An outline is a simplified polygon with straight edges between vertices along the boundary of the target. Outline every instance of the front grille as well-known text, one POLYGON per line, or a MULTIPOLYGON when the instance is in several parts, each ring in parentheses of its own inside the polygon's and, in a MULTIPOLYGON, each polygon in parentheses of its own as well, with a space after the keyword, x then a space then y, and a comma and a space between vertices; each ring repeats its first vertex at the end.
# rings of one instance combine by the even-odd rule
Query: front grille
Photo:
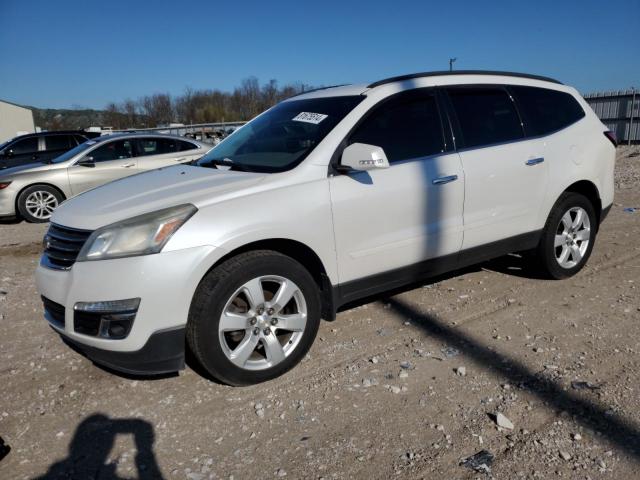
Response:
POLYGON ((65 325, 65 307, 43 296, 41 296, 44 305, 45 315, 49 321, 58 327, 64 329, 65 325))
POLYGON ((75 262, 79 253, 87 239, 92 232, 87 230, 82 230, 65 227, 51 223, 49 228, 44 238, 44 256, 47 266, 51 268, 65 270, 70 268, 75 262))

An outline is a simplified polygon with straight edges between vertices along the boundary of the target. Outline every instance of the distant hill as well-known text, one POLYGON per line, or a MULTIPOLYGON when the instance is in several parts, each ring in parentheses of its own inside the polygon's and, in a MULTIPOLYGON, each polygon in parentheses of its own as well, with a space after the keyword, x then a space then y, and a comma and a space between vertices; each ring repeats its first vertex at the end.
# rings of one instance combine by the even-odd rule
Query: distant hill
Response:
POLYGON ((105 124, 105 113, 103 110, 85 109, 42 109, 28 106, 33 112, 35 125, 45 130, 75 129, 79 129, 91 126, 99 126, 105 124))

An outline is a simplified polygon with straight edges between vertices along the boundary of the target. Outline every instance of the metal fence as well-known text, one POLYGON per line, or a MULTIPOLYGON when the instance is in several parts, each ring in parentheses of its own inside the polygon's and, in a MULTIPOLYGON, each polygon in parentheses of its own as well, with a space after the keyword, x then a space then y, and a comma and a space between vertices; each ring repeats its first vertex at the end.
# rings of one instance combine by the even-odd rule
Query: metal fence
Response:
POLYGON ((621 91, 600 92, 584 95, 584 98, 604 124, 615 134, 620 144, 636 144, 640 143, 640 93, 637 89, 633 88, 632 89, 621 91))
POLYGON ((236 122, 228 122, 208 123, 185 125, 171 125, 162 127, 118 130, 113 130, 114 133, 141 132, 147 132, 167 134, 171 134, 181 136, 186 136, 207 143, 216 143, 216 140, 223 138, 247 122, 242 121, 236 122))

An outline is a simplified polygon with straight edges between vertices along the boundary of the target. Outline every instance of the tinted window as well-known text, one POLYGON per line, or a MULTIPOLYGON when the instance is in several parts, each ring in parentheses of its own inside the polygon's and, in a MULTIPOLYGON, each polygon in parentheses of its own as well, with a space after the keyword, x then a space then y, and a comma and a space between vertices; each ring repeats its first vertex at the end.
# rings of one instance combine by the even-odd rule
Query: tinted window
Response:
POLYGON ((143 156, 164 154, 178 151, 178 141, 173 139, 151 138, 146 138, 138 140, 139 154, 143 156))
POLYGON ((183 141, 177 141, 179 149, 179 151, 183 151, 196 149, 199 147, 198 146, 189 142, 183 141))
POLYGON ((84 143, 88 139, 80 135, 74 135, 74 138, 78 145, 79 144, 84 143))
POLYGON ((47 151, 56 150, 67 150, 73 146, 75 146, 75 141, 73 141, 71 137, 67 135, 50 135, 45 137, 45 143, 47 151))
POLYGON ((519 118, 512 101, 508 94, 503 89, 495 88, 465 88, 447 88, 462 132, 464 147, 473 147, 498 143, 523 138, 523 133, 519 118))
POLYGON ((567 93, 540 88, 523 86, 511 86, 510 88, 519 106, 527 134, 533 136, 547 134, 563 128, 584 117, 585 113, 574 97, 567 93))
POLYGON ((25 154, 33 153, 38 151, 38 138, 33 137, 31 138, 25 139, 18 141, 8 148, 13 152, 14 155, 25 154))
POLYGON ((133 156, 132 151, 133 151, 131 142, 128 140, 119 140, 110 142, 96 149, 89 153, 89 156, 93 157, 95 162, 108 161, 130 158, 133 156))
POLYGON ((374 145, 382 147, 390 163, 408 159, 423 157, 442 152, 444 148, 444 141, 440 119, 434 95, 429 92, 414 91, 398 95, 382 103, 359 125, 349 140, 349 144, 362 143, 374 145))

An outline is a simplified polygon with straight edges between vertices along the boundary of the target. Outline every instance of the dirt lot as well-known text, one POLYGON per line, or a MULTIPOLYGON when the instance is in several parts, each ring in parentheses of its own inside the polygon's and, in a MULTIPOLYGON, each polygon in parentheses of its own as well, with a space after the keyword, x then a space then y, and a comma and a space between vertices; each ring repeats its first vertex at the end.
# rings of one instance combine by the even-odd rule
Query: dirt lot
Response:
POLYGON ((280 379, 251 388, 232 388, 213 383, 189 369, 176 376, 154 380, 127 378, 109 373, 67 348, 44 322, 33 276, 44 226, 17 224, 0 226, 0 435, 12 450, 0 463, 0 478, 164 478, 168 479, 247 478, 489 478, 460 464, 462 459, 485 449, 495 457, 489 474, 496 478, 640 479, 640 211, 629 213, 623 208, 640 206, 640 149, 619 149, 616 202, 601 231, 590 263, 577 277, 561 282, 537 279, 512 255, 423 286, 341 312, 334 323, 323 323, 314 347, 302 364, 280 379), (497 427, 495 413, 501 412, 514 428, 497 427))

